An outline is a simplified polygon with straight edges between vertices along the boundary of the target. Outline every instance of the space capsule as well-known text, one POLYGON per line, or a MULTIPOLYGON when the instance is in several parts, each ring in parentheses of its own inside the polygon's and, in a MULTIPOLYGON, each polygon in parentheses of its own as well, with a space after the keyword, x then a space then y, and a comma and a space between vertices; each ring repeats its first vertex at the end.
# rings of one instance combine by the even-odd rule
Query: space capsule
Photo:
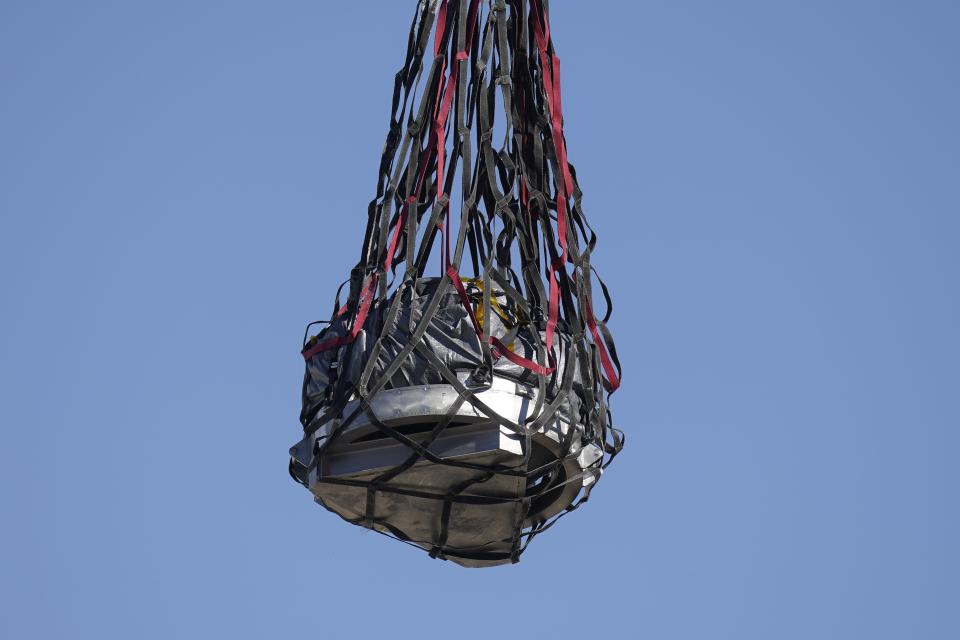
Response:
POLYGON ((560 93, 560 69, 543 0, 420 0, 411 28, 406 59, 396 78, 391 122, 359 260, 351 273, 346 304, 337 304, 320 332, 304 340, 303 438, 290 449, 289 474, 312 492, 316 502, 352 524, 371 529, 463 566, 480 567, 516 562, 531 540, 585 501, 624 441, 613 425, 608 399, 620 384, 620 366, 606 322, 610 309, 608 289, 601 284, 605 314, 595 314, 591 255, 597 239, 584 218, 575 172, 567 159, 560 93), (502 141, 493 142, 498 109, 502 141), (427 68, 423 60, 432 48, 432 64, 427 68))

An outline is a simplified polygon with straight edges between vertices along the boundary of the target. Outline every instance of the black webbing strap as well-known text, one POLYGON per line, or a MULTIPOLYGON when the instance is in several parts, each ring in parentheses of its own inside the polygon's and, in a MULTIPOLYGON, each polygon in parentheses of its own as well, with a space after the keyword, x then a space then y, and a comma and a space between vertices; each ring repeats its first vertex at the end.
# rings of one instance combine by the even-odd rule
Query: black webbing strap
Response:
POLYGON ((612 309, 611 294, 592 263, 598 237, 583 215, 582 193, 564 141, 559 61, 551 38, 547 0, 419 0, 408 34, 405 60, 395 75, 388 130, 358 263, 351 272, 347 302, 341 306, 338 291, 329 327, 305 344, 305 358, 333 373, 322 401, 307 393, 310 371, 304 381, 303 440, 296 447, 288 470, 296 480, 363 488, 366 498, 364 513, 348 521, 427 549, 432 557, 515 562, 536 535, 585 502, 601 473, 624 446, 623 434, 612 425, 608 396, 620 385, 621 367, 608 323, 612 309), (416 359, 451 387, 458 396, 427 433, 411 437, 392 427, 372 409, 374 396, 392 386, 395 375, 416 359), (430 449, 465 406, 523 438, 523 458, 515 465, 483 465, 439 456, 430 449), (320 475, 317 462, 360 418, 410 451, 402 461, 367 481, 320 475), (449 544, 456 505, 512 505, 516 506, 513 532, 508 541, 510 552, 456 548, 449 544), (476 366, 471 370, 454 370, 427 345, 426 333, 458 298, 476 332, 476 366), (377 495, 388 493, 442 502, 435 539, 418 541, 377 515, 377 495), (518 421, 497 413, 480 398, 507 361, 519 368, 522 384, 537 389, 531 409, 518 421), (403 474, 422 461, 471 471, 468 477, 444 493, 402 485, 403 474), (567 483, 582 482, 586 473, 594 477, 565 510, 548 521, 529 516, 533 500, 567 483), (531 469, 533 437, 561 419, 571 426, 560 437, 558 458, 531 469), (510 499, 482 495, 483 484, 500 475, 526 479, 528 494, 510 499), (590 443, 603 453, 578 476, 559 481, 562 463, 590 443), (593 308, 593 277, 605 301, 600 317, 593 308), (508 346, 522 340, 533 353, 523 357, 508 346), (502 331, 494 332, 494 307, 505 316, 502 331), (460 274, 472 268, 471 293, 466 293, 460 274), (419 286, 434 275, 438 283, 421 296, 419 286), (347 374, 341 364, 359 359, 364 364, 347 374), (431 256, 439 254, 439 269, 433 273, 431 256), (434 57, 427 67, 423 62, 428 49, 434 57))

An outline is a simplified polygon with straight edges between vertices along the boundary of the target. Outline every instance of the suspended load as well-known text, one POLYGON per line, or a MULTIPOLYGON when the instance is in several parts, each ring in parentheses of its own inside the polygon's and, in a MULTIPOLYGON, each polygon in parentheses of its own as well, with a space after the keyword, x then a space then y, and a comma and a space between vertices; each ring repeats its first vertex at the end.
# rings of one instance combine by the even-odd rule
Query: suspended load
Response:
POLYGON ((546 0, 420 0, 410 29, 406 59, 395 80, 391 120, 358 263, 352 271, 344 305, 338 292, 332 315, 318 334, 304 341, 303 439, 291 448, 290 474, 313 493, 316 502, 348 521, 427 550, 431 556, 474 568, 516 562, 533 537, 584 502, 624 442, 612 423, 607 401, 620 384, 621 369, 606 322, 612 308, 607 288, 598 280, 604 313, 594 311, 594 271, 590 261, 597 238, 583 215, 580 190, 564 141, 559 62, 551 39, 546 0))

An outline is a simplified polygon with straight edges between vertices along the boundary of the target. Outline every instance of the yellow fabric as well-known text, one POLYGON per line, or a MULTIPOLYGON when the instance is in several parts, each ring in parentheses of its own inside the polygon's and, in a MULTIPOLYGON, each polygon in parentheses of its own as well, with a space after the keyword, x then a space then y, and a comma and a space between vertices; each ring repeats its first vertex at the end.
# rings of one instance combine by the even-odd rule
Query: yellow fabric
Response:
MULTIPOLYGON (((504 322, 508 327, 512 327, 513 324, 510 318, 503 309, 497 299, 491 292, 491 307, 504 322)), ((483 304, 475 305, 474 314, 480 328, 484 328, 484 321, 483 304)), ((484 290, 484 284, 482 279, 468 278, 462 278, 463 282, 472 284, 478 288, 482 294, 484 290)), ((506 345, 512 352, 514 348, 514 342, 509 343, 511 344, 506 345)))

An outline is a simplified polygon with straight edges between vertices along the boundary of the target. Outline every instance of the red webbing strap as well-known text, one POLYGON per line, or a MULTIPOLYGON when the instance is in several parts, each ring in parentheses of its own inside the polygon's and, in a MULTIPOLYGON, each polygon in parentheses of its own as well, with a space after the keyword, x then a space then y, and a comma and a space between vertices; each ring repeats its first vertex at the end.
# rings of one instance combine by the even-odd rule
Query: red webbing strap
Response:
POLYGON ((587 323, 599 352, 601 363, 606 374, 606 379, 602 381, 607 390, 611 394, 619 388, 621 382, 616 368, 610 356, 605 343, 600 334, 592 308, 591 300, 586 299, 586 316, 587 323))
MULTIPOLYGON (((384 274, 387 274, 391 268, 398 243, 400 234, 405 226, 408 214, 409 207, 417 202, 417 195, 421 190, 426 171, 427 162, 421 162, 415 187, 414 193, 408 196, 403 205, 387 249, 384 265, 384 274)), ((429 149, 433 143, 433 133, 431 133, 430 140, 426 148, 429 149)))
POLYGON ((450 278, 458 294, 462 304, 468 312, 468 316, 470 317, 478 337, 482 335, 482 329, 477 320, 468 295, 461 279, 455 268, 452 265, 447 267, 446 273, 450 278))
MULTIPOLYGON (((551 117, 551 136, 553 140, 561 173, 558 182, 558 192, 556 200, 557 212, 557 227, 561 252, 559 268, 564 269, 568 258, 567 231, 568 227, 567 212, 567 195, 571 190, 572 182, 567 161, 563 129, 562 106, 560 98, 559 68, 559 58, 548 51, 550 44, 549 21, 540 6, 539 0, 531 0, 531 18, 541 64, 547 104, 551 117)), ((550 303, 546 337, 548 352, 552 347, 552 341, 559 314, 559 294, 556 273, 558 264, 551 264, 550 269, 550 303)))
MULTIPOLYGON (((359 334, 366 319, 372 302, 374 289, 378 280, 377 274, 373 274, 360 294, 358 310, 350 334, 326 340, 304 350, 302 354, 305 360, 321 352, 348 344, 354 341, 359 334)), ((384 265, 384 274, 390 271, 399 240, 400 233, 404 226, 408 213, 409 207, 417 201, 416 195, 410 195, 405 202, 390 241, 384 265)), ((346 312, 349 302, 337 312, 337 318, 346 312)))
MULTIPOLYGON (((504 357, 515 364, 538 375, 548 376, 556 369, 553 367, 545 367, 514 352, 498 338, 490 335, 489 342, 494 347, 495 357, 504 357)), ((472 322, 478 337, 482 340, 483 331, 477 320, 475 311, 459 275, 452 265, 447 268, 447 274, 450 278, 466 311, 472 322)))
MULTIPOLYGON (((550 265, 550 309, 547 330, 547 346, 551 346, 558 313, 558 298, 556 272, 557 268, 564 268, 567 260, 567 198, 574 188, 568 161, 563 128, 560 59, 554 52, 549 51, 551 43, 549 21, 540 5, 540 0, 531 0, 531 16, 542 68, 548 107, 551 115, 551 132, 561 173, 557 195, 558 233, 562 251, 560 264, 550 265)), ((586 320, 599 352, 602 365, 607 377, 603 384, 611 394, 620 386, 620 379, 604 341, 600 334, 589 298, 586 302, 586 320)))
POLYGON ((359 299, 358 311, 353 323, 351 331, 346 335, 322 341, 302 351, 303 359, 308 360, 318 353, 353 342, 359 334, 367 317, 373 298, 373 292, 378 278, 375 274, 369 277, 367 284, 361 292, 359 299))
MULTIPOLYGON (((550 31, 548 18, 541 9, 539 0, 531 0, 531 18, 541 64, 548 109, 550 110, 552 134, 556 134, 558 129, 562 132, 562 115, 559 110, 562 106, 559 101, 559 59, 556 55, 549 52, 550 43, 550 31)), ((561 142, 554 139, 559 161, 561 142)), ((560 169, 564 177, 563 186, 566 190, 566 172, 562 165, 560 169)))
MULTIPOLYGON (((362 328, 368 314, 372 301, 374 288, 378 278, 373 273, 360 295, 357 313, 350 334, 320 342, 302 351, 303 358, 307 359, 321 352, 348 344, 354 341, 362 328)), ((410 207, 417 202, 417 196, 421 190, 426 173, 427 162, 422 162, 418 174, 414 193, 409 195, 404 203, 390 239, 384 262, 384 274, 388 273, 391 269, 401 233, 408 217, 410 207)), ((445 32, 448 0, 443 0, 438 15, 433 54, 438 55, 445 32)), ((440 82, 435 104, 435 112, 439 107, 444 87, 440 82)), ((441 178, 442 186, 443 158, 441 153, 438 157, 438 174, 441 178)), ((428 151, 432 146, 437 132, 435 128, 427 145, 428 151)), ((349 302, 337 312, 336 318, 347 312, 349 302)), ((445 76, 445 69, 441 69, 441 74, 445 76)), ((442 143, 438 150, 442 150, 442 143)))
POLYGON ((301 352, 304 360, 308 360, 318 353, 331 349, 339 347, 352 341, 354 338, 348 335, 323 341, 301 352))
POLYGON ((548 108, 551 116, 551 135, 556 151, 560 171, 557 204, 559 241, 565 264, 567 256, 567 198, 572 189, 572 176, 569 169, 563 131, 563 122, 560 83, 560 61, 558 56, 549 50, 551 44, 548 19, 541 9, 539 0, 531 0, 531 16, 534 28, 534 35, 536 40, 541 63, 548 108))
POLYGON ((546 330, 546 348, 548 353, 551 352, 553 339, 558 320, 559 310, 559 288, 556 273, 558 267, 563 269, 563 262, 559 259, 550 264, 549 275, 549 296, 548 319, 546 330))
MULTIPOLYGON (((568 258, 568 241, 567 195, 572 189, 572 180, 567 159, 563 129, 559 58, 549 51, 550 43, 549 24, 537 0, 531 0, 531 14, 542 67, 548 106, 551 113, 551 132, 561 173, 557 197, 558 231, 561 257, 550 265, 549 316, 546 331, 546 349, 550 353, 559 315, 559 286, 556 271, 564 268, 568 258)), ((446 62, 442 63, 441 76, 447 81, 438 83, 434 112, 434 124, 426 150, 436 145, 438 197, 443 197, 445 158, 445 130, 459 76, 459 61, 469 58, 468 51, 458 51, 447 75, 446 62)), ((317 353, 352 342, 359 333, 369 311, 373 289, 377 279, 375 274, 361 293, 358 311, 350 334, 318 343, 302 353, 307 359, 317 353)), ((409 208, 416 202, 426 176, 428 163, 422 161, 417 177, 415 190, 405 201, 392 234, 385 257, 384 272, 390 271, 402 232, 409 214, 409 208)), ((541 375, 548 375, 554 371, 554 367, 545 367, 513 352, 497 338, 491 336, 490 341, 498 355, 506 358, 517 365, 541 375)), ((463 304, 468 311, 478 336, 482 337, 483 333, 459 275, 449 262, 449 249, 443 261, 463 304)), ((443 0, 439 10, 434 45, 434 54, 439 55, 445 33, 448 0, 443 0)), ((472 0, 468 16, 468 31, 466 41, 471 43, 480 0, 472 0)), ((601 340, 598 340, 605 370, 612 371, 612 364, 601 340)), ((594 335, 599 335, 591 312, 587 320, 594 335)), ((446 223, 441 229, 445 236, 449 234, 449 208, 446 223)), ((617 375, 610 378, 619 385, 617 375)), ((345 308, 340 310, 338 316, 345 312, 345 308)))
MULTIPOLYGON (((437 194, 434 207, 439 203, 444 209, 443 214, 447 216, 446 224, 442 221, 438 224, 442 237, 441 248, 441 260, 444 268, 449 264, 448 255, 449 239, 448 235, 449 219, 449 204, 443 204, 445 162, 446 158, 445 147, 446 136, 445 132, 446 122, 454 92, 451 87, 457 80, 459 65, 455 63, 452 67, 446 84, 438 82, 433 136, 436 140, 437 172, 437 194)), ((446 75, 446 59, 441 64, 441 76, 446 75)), ((438 25, 438 40, 439 36, 440 25, 438 25)))
POLYGON ((417 195, 411 195, 405 201, 390 241, 387 252, 384 265, 384 273, 390 272, 398 243, 400 234, 405 225, 406 220, 408 213, 409 207, 417 201, 417 195))
MULTIPOLYGON (((403 205, 387 249, 384 267, 384 273, 389 272, 392 266, 400 235, 405 226, 410 206, 416 203, 423 186, 429 164, 424 158, 420 157, 418 173, 413 193, 408 196, 403 205)), ((431 131, 425 150, 428 154, 435 144, 437 133, 436 126, 431 131)), ((443 84, 439 83, 434 107, 436 113, 441 97, 441 91, 443 84)), ((438 23, 437 30, 438 38, 442 36, 442 23, 438 23)), ((438 159, 440 166, 442 166, 442 161, 438 159)), ((446 73, 443 68, 441 74, 446 73)))
MULTIPOLYGON (((445 152, 443 131, 450 110, 459 72, 459 64, 453 67, 445 87, 443 82, 438 83, 438 91, 435 97, 434 122, 425 151, 436 148, 438 155, 438 187, 442 191, 437 195, 442 197, 444 157, 445 152)), ((422 190, 429 164, 422 157, 413 194, 410 194, 404 204, 388 248, 384 272, 391 269, 400 234, 405 225, 410 206, 415 203, 422 190)), ((434 45, 435 55, 439 53, 445 31, 447 3, 445 0, 440 9, 442 19, 438 20, 434 45)), ((470 10, 467 42, 471 42, 480 0, 473 0, 470 10)), ((465 59, 470 55, 466 52, 458 52, 456 60, 465 59)), ((440 75, 446 76, 445 62, 440 75)), ((446 232, 450 232, 448 223, 446 232)))
MULTIPOLYGON (((469 59, 469 52, 465 50, 456 52, 453 64, 450 65, 449 76, 446 75, 446 59, 442 62, 441 77, 446 76, 447 82, 438 84, 438 91, 436 102, 433 134, 436 139, 437 167, 437 186, 438 190, 436 201, 441 201, 444 195, 445 146, 446 138, 445 131, 459 79, 460 61, 469 59)), ((441 251, 446 250, 442 258, 444 268, 450 264, 450 222, 449 203, 442 205, 445 209, 446 223, 440 222, 440 229, 443 236, 441 251)), ((434 55, 439 56, 446 25, 447 0, 444 1, 441 7, 435 35, 434 55)), ((468 13, 467 22, 467 31, 465 41, 470 46, 475 28, 477 14, 479 10, 479 0, 473 0, 468 13)))
MULTIPOLYGON (((404 204, 388 248, 384 272, 389 271, 392 265, 400 234, 406 223, 409 207, 416 202, 423 186, 429 164, 421 156, 414 192, 410 194, 404 204)), ((442 100, 449 85, 445 87, 442 81, 438 85, 437 93, 434 99, 434 125, 431 129, 429 138, 425 149, 427 153, 436 146, 438 153, 438 164, 439 188, 442 189, 443 157, 443 128, 436 125, 442 106, 442 100), (442 139, 437 146, 437 138, 442 139)), ((447 2, 444 0, 440 10, 440 18, 437 23, 434 48, 436 56, 439 52, 445 29, 445 18, 447 2)), ((445 60, 441 69, 441 77, 446 75, 445 60)))
POLYGON ((536 374, 545 377, 551 375, 556 367, 545 367, 533 361, 523 357, 510 350, 510 348, 502 343, 498 338, 491 336, 490 342, 495 348, 493 349, 495 357, 503 356, 515 364, 536 374))
MULTIPOLYGON (((377 274, 372 275, 360 295, 358 311, 350 334, 318 343, 303 352, 304 359, 308 359, 317 353, 353 342, 359 334, 368 313, 373 297, 373 291, 378 280, 377 274)), ((401 232, 404 227, 410 206, 417 201, 416 195, 410 195, 405 202, 391 238, 384 264, 384 274, 388 273, 391 268, 401 232)), ((418 194, 423 181, 418 179, 418 194)), ((338 316, 345 311, 345 307, 338 312, 338 316)), ((425 173, 421 170, 420 178, 425 173)))

